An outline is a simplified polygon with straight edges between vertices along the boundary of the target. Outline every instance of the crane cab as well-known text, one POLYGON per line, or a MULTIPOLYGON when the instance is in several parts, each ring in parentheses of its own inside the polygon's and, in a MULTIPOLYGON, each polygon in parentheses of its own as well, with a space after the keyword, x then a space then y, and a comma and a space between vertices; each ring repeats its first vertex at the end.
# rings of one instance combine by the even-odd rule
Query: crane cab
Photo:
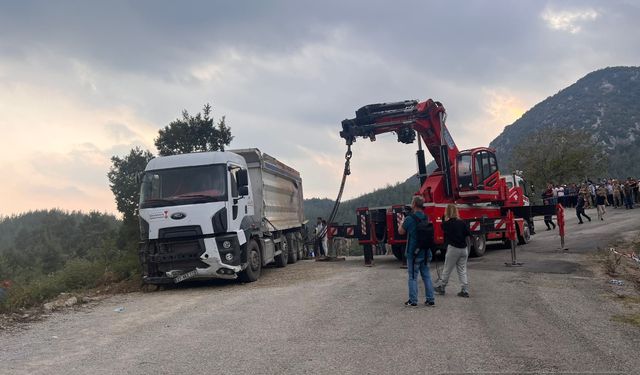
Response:
POLYGON ((454 167, 454 179, 457 189, 458 199, 469 201, 498 201, 504 199, 504 180, 501 179, 494 150, 489 148, 478 148, 474 149, 462 151, 456 156, 456 163, 454 167))

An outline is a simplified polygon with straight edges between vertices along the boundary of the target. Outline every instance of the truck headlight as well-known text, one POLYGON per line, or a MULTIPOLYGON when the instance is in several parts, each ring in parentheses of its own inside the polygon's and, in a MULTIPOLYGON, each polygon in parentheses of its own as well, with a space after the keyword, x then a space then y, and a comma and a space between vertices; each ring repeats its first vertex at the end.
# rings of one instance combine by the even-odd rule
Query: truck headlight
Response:
POLYGON ((234 257, 235 256, 231 253, 228 253, 225 255, 225 259, 228 261, 232 261, 234 257))
POLYGON ((222 245, 224 249, 228 249, 231 248, 231 242, 229 241, 224 241, 222 245))

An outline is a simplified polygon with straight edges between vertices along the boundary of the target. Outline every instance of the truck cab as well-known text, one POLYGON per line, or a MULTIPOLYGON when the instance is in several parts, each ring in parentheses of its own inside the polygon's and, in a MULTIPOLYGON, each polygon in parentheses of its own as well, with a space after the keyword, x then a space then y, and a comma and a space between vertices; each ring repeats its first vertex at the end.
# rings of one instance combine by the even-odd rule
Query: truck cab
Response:
POLYGON ((141 179, 139 214, 141 242, 141 260, 145 269, 145 281, 157 283, 182 281, 182 279, 211 277, 234 278, 243 269, 241 247, 247 243, 245 232, 241 227, 243 218, 253 216, 254 208, 246 161, 240 156, 230 152, 206 152, 155 158, 149 162, 141 179))

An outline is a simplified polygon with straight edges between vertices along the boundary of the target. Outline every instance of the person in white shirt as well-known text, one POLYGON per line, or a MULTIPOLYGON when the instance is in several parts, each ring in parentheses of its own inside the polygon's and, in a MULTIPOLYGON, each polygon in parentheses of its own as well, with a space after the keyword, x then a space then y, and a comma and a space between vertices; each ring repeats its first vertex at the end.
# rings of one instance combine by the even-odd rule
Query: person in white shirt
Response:
POLYGON ((323 219, 322 221, 323 231, 324 229, 324 234, 321 239, 322 241, 322 250, 325 256, 329 256, 328 251, 328 235, 327 230, 328 232, 328 226, 326 220, 323 219))
POLYGON ((566 205, 564 199, 565 191, 563 186, 561 185, 557 187, 557 195, 558 203, 560 203, 564 208, 566 205))
POLYGON ((324 220, 320 217, 317 217, 317 224, 314 231, 315 237, 316 237, 315 242, 315 247, 316 249, 315 256, 326 256, 326 251, 325 242, 327 235, 325 227, 323 224, 324 220))

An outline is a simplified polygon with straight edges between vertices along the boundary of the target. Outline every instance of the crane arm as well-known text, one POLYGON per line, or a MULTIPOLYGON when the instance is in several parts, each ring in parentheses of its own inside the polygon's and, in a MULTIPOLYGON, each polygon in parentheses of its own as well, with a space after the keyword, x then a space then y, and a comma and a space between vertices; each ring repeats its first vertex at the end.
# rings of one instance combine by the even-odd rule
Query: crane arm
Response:
MULTIPOLYGON (((355 142, 357 137, 364 137, 374 141, 379 134, 395 132, 399 142, 407 144, 415 142, 417 132, 437 164, 438 170, 443 172, 446 176, 445 192, 447 196, 452 196, 451 166, 455 165, 455 160, 459 151, 445 125, 446 111, 441 103, 429 99, 423 102, 412 100, 390 103, 373 104, 365 106, 357 110, 355 118, 342 121, 342 130, 339 135, 346 140, 347 145, 351 145, 355 142)), ((422 153, 419 150, 419 165, 422 153)))
POLYGON ((434 159, 440 170, 444 170, 444 161, 442 157, 443 145, 447 146, 446 158, 450 167, 455 162, 455 158, 459 152, 444 123, 446 116, 446 112, 442 104, 430 99, 424 102, 412 100, 390 103, 373 104, 365 106, 356 111, 356 118, 343 120, 340 136, 345 139, 348 145, 353 144, 359 136, 375 141, 377 135, 392 132, 397 134, 398 142, 409 144, 415 141, 415 133, 417 132, 434 159))

